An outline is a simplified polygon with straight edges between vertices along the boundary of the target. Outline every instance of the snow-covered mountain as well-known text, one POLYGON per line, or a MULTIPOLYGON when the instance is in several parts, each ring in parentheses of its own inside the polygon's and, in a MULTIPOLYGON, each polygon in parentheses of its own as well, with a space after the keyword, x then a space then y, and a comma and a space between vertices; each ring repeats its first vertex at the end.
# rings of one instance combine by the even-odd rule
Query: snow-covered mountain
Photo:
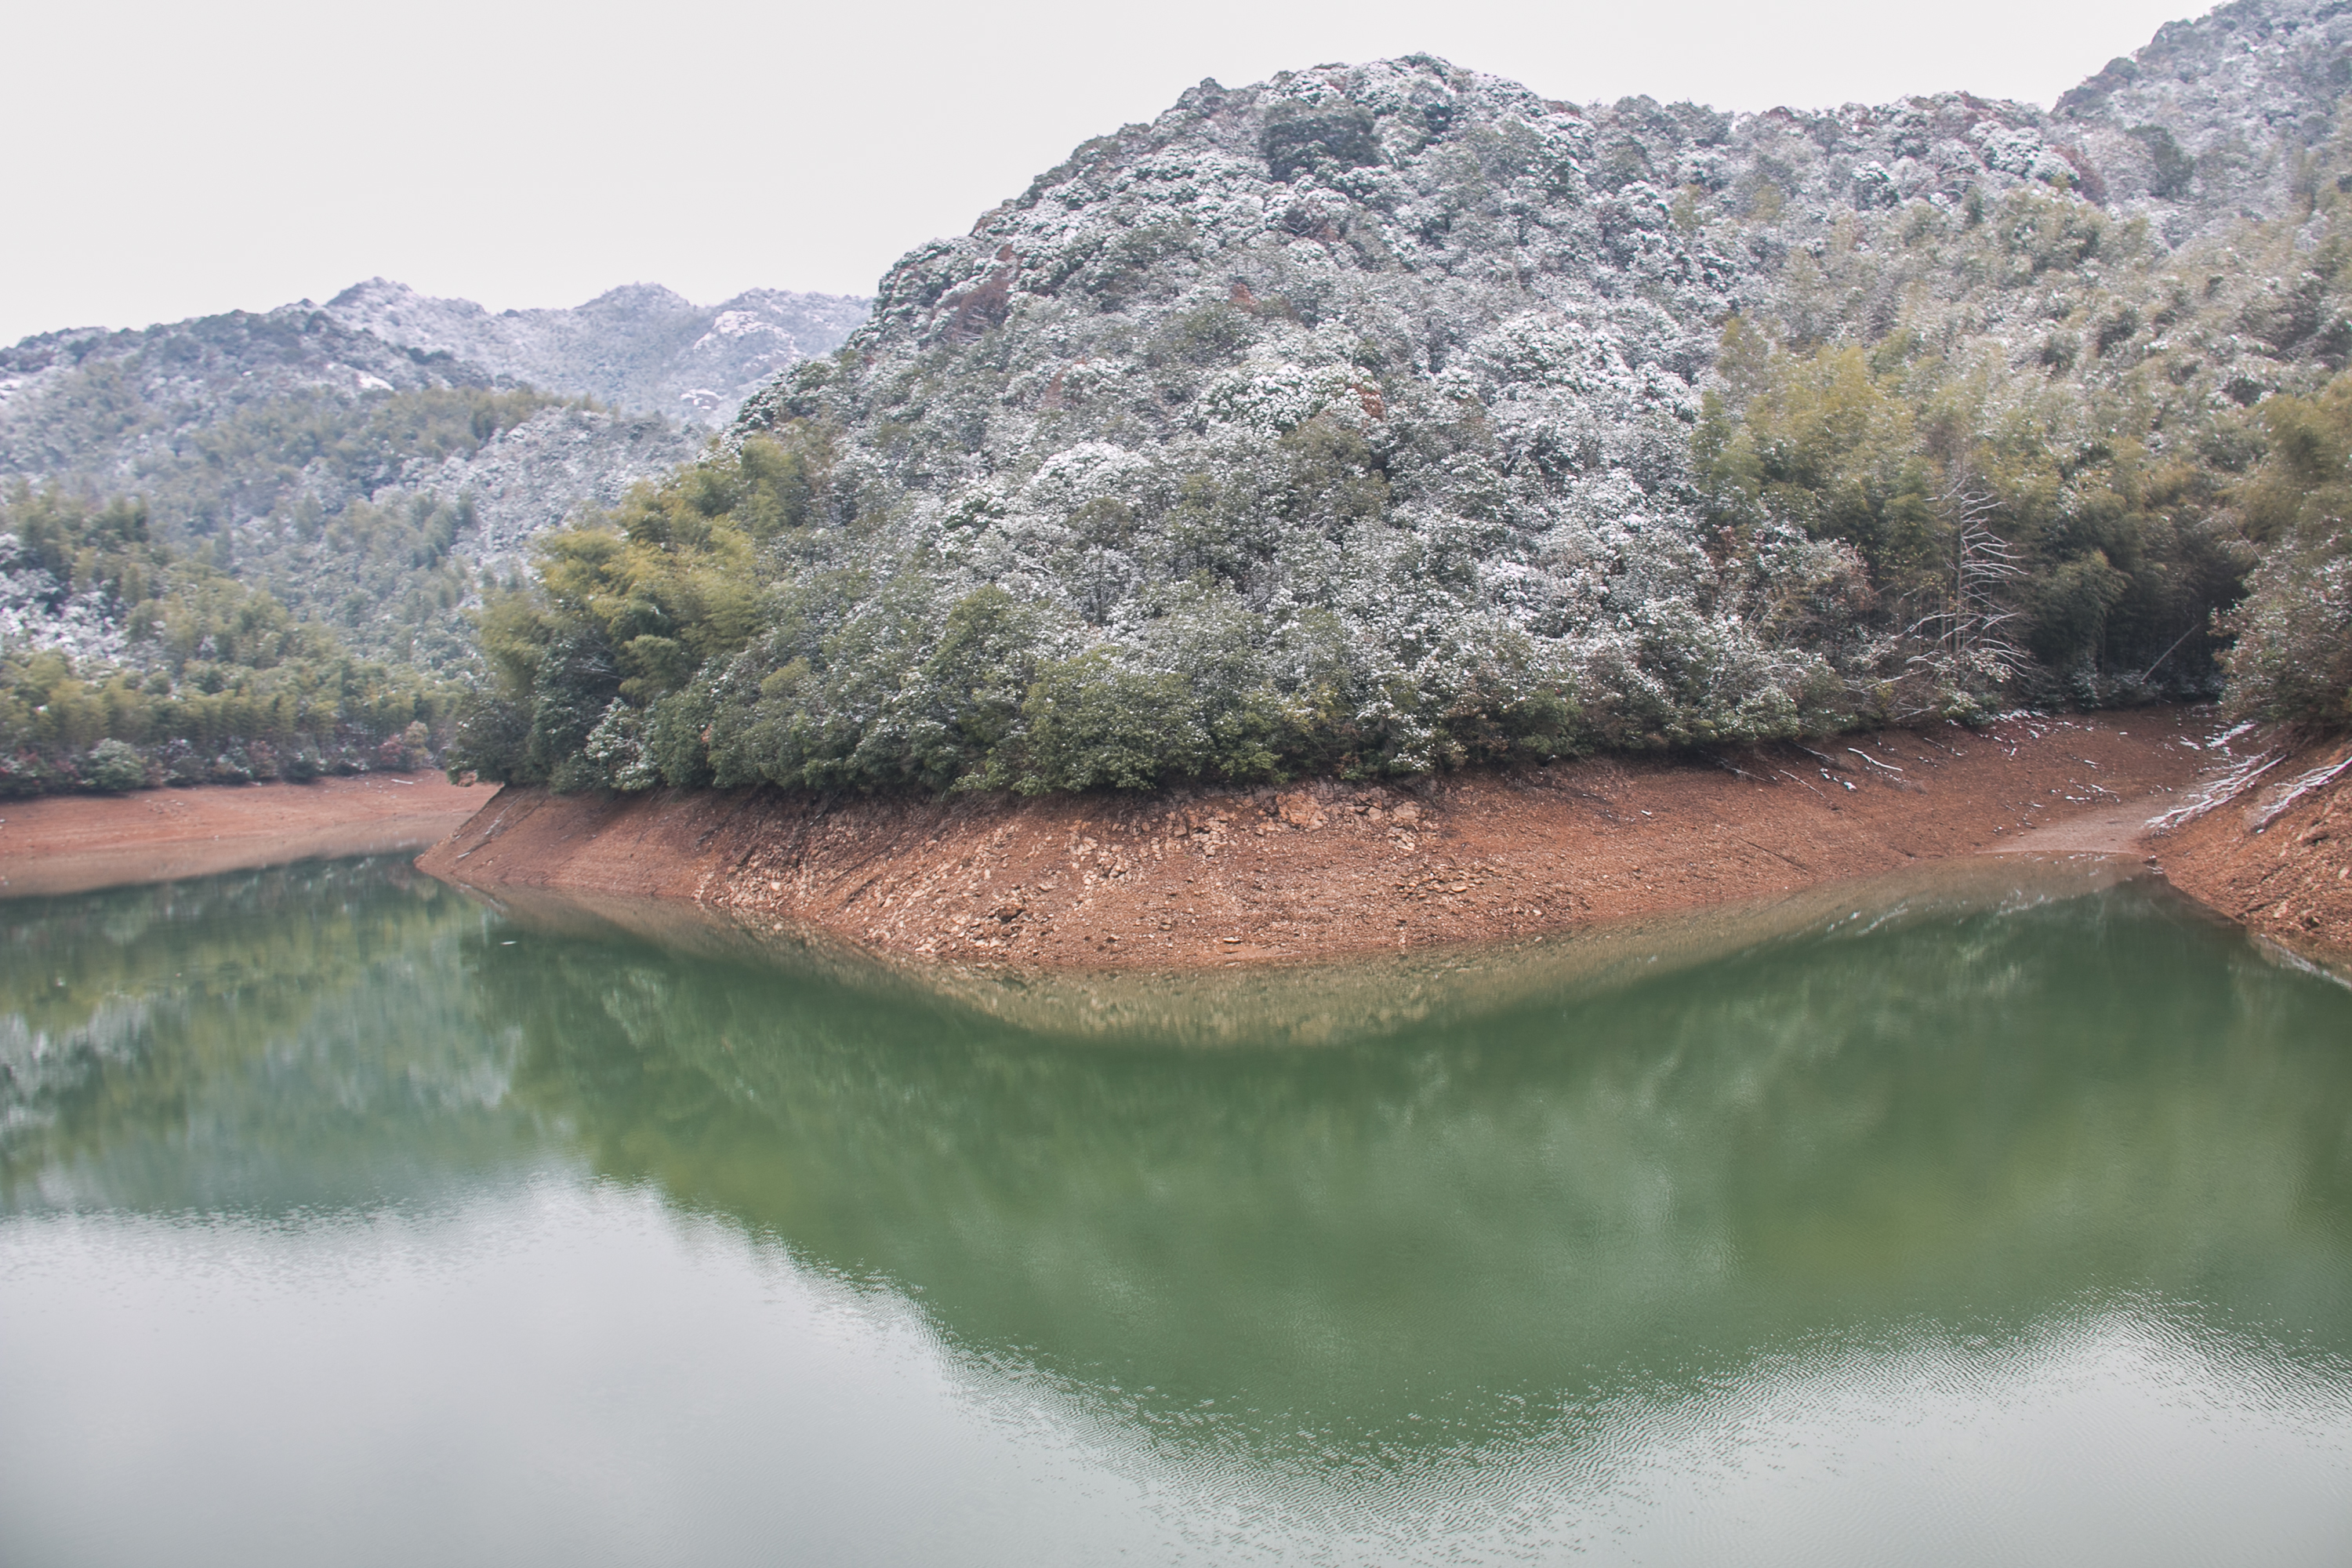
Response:
MULTIPOLYGON (((361 650, 449 666, 467 658, 464 616, 481 576, 521 570, 533 536, 684 463, 764 376, 834 348, 864 316, 864 300, 759 289, 706 309, 651 285, 617 289, 577 309, 491 313, 468 301, 432 299, 377 279, 348 289, 324 308, 304 303, 124 331, 71 330, 38 335, 0 352, 0 479, 143 499, 160 542, 204 556, 310 615, 331 621, 361 650), (426 552, 415 571, 464 570, 467 585, 454 597, 441 585, 420 609, 354 539, 355 529, 394 554, 426 552), (411 527, 380 523, 441 510, 456 522, 426 529, 430 545, 401 543, 411 527)), ((17 572, 0 611, 0 655, 49 646, 109 658, 121 653, 121 633, 17 572)))
POLYGON ((2352 10, 2340 0, 2243 0, 2163 32, 2050 109, 1948 91, 1877 106, 1736 114, 1642 98, 1578 106, 1426 56, 1298 70, 1238 89, 1203 81, 1158 117, 1091 141, 961 235, 919 247, 890 270, 848 353, 787 372, 751 398, 696 494, 743 494, 742 527, 704 563, 660 508, 606 597, 553 613, 571 661, 542 672, 530 753, 563 783, 978 784, 1061 789, 1321 770, 1403 770, 1599 745, 1701 744, 2041 700, 2123 700, 2217 682, 2215 629, 2257 548, 2227 500, 2269 442, 2253 404, 2320 387, 2352 357, 2352 155, 2340 134, 2352 10), (698 583, 756 562, 766 619, 697 625, 698 583))
POLYGON ((347 289, 322 307, 332 319, 404 349, 444 354, 544 390, 581 393, 631 412, 657 414, 698 425, 722 425, 761 381, 803 360, 829 354, 863 321, 869 301, 851 297, 753 289, 716 306, 698 306, 657 285, 638 284, 617 288, 577 308, 490 311, 468 300, 430 298, 380 278, 347 289))

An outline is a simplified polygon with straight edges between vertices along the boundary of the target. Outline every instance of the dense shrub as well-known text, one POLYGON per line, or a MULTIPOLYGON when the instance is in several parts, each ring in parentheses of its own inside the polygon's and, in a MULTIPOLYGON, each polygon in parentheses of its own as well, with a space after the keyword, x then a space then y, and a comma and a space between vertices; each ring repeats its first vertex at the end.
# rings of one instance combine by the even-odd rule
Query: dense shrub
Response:
POLYGON ((81 781, 92 789, 107 793, 124 793, 143 787, 149 783, 147 764, 138 749, 120 740, 109 738, 93 746, 79 769, 81 781))

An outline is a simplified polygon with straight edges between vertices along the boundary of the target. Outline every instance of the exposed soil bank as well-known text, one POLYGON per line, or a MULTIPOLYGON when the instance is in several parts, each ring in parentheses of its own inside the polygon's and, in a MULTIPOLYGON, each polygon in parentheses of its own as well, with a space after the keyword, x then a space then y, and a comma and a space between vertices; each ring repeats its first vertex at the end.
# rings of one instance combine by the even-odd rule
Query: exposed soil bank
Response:
POLYGON ((267 784, 141 792, 121 796, 51 795, 0 805, 0 897, 72 893, 107 887, 200 876, 310 858, 413 849, 435 844, 461 825, 481 805, 486 792, 450 785, 438 773, 395 778, 382 774, 321 780, 307 784, 267 784))
POLYGON ((2265 770, 2257 786, 2152 842, 2168 879, 2201 902, 2339 971, 2352 969, 2352 741, 2339 740, 2294 749, 2265 770))
POLYGON ((1722 766, 1618 758, 1423 781, 1414 787, 1336 785, 1055 799, 820 800, 758 790, 582 798, 509 787, 417 864, 434 876, 488 891, 532 889, 605 899, 689 900, 753 931, 817 931, 896 959, 1045 968, 1179 968, 1241 962, 1298 961, 1525 936, 1759 897, 1990 849, 2123 852, 2197 774, 2210 713, 2170 709, 2077 719, 2009 721, 1982 734, 1949 726, 1823 742, 1821 756, 1790 745, 1727 753, 1722 766))

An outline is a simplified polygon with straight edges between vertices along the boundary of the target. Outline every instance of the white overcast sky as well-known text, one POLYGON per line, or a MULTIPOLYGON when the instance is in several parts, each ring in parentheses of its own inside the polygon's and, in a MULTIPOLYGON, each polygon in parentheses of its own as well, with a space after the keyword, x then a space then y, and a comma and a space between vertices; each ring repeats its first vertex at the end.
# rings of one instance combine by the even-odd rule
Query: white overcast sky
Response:
POLYGON ((959 232, 1090 135, 1155 115, 1203 76, 1237 87, 1286 68, 1425 51, 1580 102, 1641 93, 1740 109, 1885 101, 1908 92, 1958 89, 2043 104, 2169 19, 2203 11, 2197 0, 1976 0, 1967 5, 1756 0, 1513 5, 1477 0, 1286 5, 1221 0, 1149 5, 1044 0, 928 4, 430 0, 361 6, 235 0, 34 5, 0 4, 0 342, 68 325, 124 326, 317 298, 374 274, 500 308, 578 303, 622 281, 656 281, 707 303, 755 285, 866 294, 896 257, 929 237, 959 232))

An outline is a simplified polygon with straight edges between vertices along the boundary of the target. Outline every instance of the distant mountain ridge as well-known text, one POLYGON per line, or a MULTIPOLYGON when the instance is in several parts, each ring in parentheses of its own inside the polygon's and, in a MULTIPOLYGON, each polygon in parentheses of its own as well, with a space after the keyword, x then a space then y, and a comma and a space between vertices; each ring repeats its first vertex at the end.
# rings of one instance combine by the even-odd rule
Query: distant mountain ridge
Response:
POLYGON ((470 300, 426 297, 402 284, 377 278, 347 289, 321 308, 331 319, 404 349, 447 355, 543 390, 580 393, 634 413, 653 413, 707 426, 723 424, 762 380, 802 361, 830 353, 865 320, 869 301, 852 297, 755 288, 714 306, 698 306, 659 285, 635 284, 614 289, 579 307, 491 312, 470 300))
MULTIPOLYGON (((73 329, 39 334, 0 351, 0 478, 89 498, 140 497, 157 542, 278 595, 299 616, 325 619, 357 651, 446 670, 470 658, 466 616, 485 579, 519 570, 533 537, 590 506, 614 506, 633 484, 673 470, 768 374, 831 351, 865 316, 861 300, 761 289, 706 308, 650 284, 617 288, 577 309, 491 312, 467 300, 434 299, 379 278, 345 290, 323 307, 305 301, 262 312, 236 311, 134 330, 73 329)), ((14 568, 0 543, 0 658, 46 648, 109 658, 125 656, 121 631, 60 584, 14 568)))

